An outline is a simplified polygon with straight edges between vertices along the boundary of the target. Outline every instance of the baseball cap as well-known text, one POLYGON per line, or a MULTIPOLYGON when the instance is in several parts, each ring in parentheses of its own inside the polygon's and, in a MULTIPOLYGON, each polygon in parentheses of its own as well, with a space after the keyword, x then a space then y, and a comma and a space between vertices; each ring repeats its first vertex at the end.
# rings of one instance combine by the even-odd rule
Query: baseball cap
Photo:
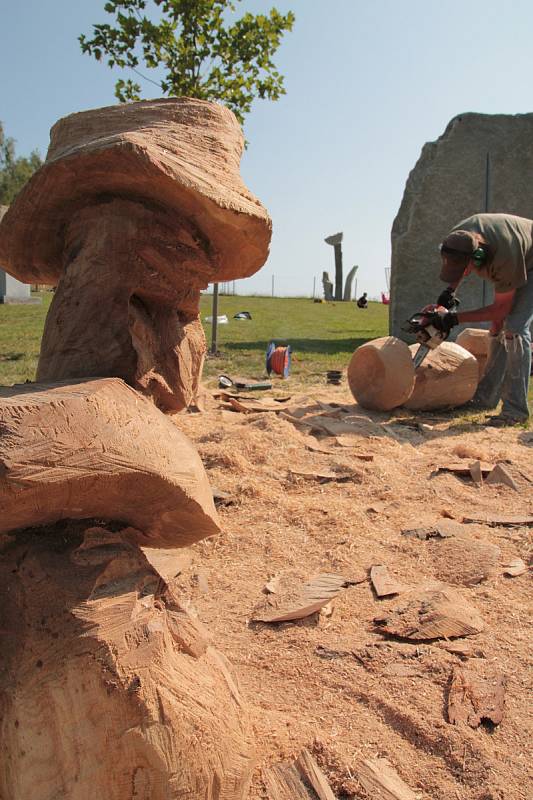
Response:
POLYGON ((442 259, 442 266, 440 274, 440 278, 443 282, 452 283, 459 280, 462 276, 472 255, 476 249, 477 241, 475 235, 467 231, 459 230, 451 233, 444 239, 440 246, 440 250, 442 259))

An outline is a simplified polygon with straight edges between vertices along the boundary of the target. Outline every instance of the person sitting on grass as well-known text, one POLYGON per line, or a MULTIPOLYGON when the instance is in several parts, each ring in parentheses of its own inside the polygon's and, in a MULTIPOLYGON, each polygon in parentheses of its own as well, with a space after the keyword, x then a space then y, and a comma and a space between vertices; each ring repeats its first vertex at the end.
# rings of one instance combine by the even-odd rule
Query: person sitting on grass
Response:
POLYGON ((531 369, 531 325, 533 321, 533 220, 507 214, 476 214, 457 224, 440 246, 442 264, 440 279, 450 285, 439 295, 436 327, 446 333, 459 323, 491 321, 488 357, 485 371, 472 402, 475 408, 494 409, 502 398, 501 414, 490 418, 488 424, 497 427, 525 422, 529 419, 528 393, 531 369), (493 303, 482 308, 457 313, 444 309, 450 307, 455 290, 463 278, 472 271, 493 283, 495 292, 493 303))
POLYGON ((364 309, 368 308, 368 306, 367 293, 365 292, 357 301, 357 306, 362 309, 364 309))

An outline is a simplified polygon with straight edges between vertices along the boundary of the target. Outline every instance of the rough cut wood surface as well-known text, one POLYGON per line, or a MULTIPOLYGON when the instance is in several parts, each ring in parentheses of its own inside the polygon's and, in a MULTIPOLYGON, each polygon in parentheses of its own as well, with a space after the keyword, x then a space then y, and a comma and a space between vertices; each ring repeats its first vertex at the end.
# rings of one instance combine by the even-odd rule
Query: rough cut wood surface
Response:
POLYGON ((178 411, 196 402, 205 351, 205 338, 198 317, 200 291, 210 283, 249 276, 259 269, 267 258, 271 229, 267 212, 242 183, 238 169, 244 138, 234 115, 222 105, 186 98, 138 102, 84 112, 61 119, 53 128, 47 160, 19 194, 0 224, 0 263, 10 273, 24 282, 58 284, 45 325, 37 376, 38 381, 59 381, 67 378, 117 376, 148 395, 164 410, 178 411))
POLYGON ((124 521, 144 532, 141 545, 170 547, 184 546, 219 532, 218 519, 206 473, 197 452, 185 435, 147 400, 118 379, 101 379, 54 385, 32 384, 0 389, 0 463, 3 473, 0 483, 0 532, 51 523, 60 519, 97 517, 102 519, 124 521))
POLYGON ((376 758, 363 761, 356 766, 356 777, 372 800, 418 800, 418 797, 401 778, 385 758, 376 758))
POLYGON ((319 574, 302 584, 294 573, 288 573, 279 577, 276 583, 276 591, 267 595, 255 608, 251 618, 255 621, 274 623, 301 619, 315 613, 334 599, 350 583, 345 576, 327 573, 319 574))
POLYGON ((476 359, 478 364, 479 381, 484 373, 488 356, 489 336, 489 331, 481 328, 466 328, 456 337, 456 343, 472 354, 476 359))
POLYGON ((425 640, 458 637, 476 634, 484 629, 484 623, 478 611, 456 592, 446 587, 426 590, 414 590, 400 599, 381 616, 374 619, 377 628, 388 634, 414 640, 425 640))
POLYGON ((474 729, 484 721, 496 726, 502 721, 504 708, 505 686, 505 678, 503 674, 495 671, 489 667, 477 665, 473 668, 457 667, 453 670, 452 679, 448 695, 448 719, 451 724, 465 723, 474 729))
POLYGON ((337 800, 324 774, 308 750, 303 749, 295 764, 277 764, 263 771, 264 778, 268 794, 268 800, 337 800))
POLYGON ((86 800, 97 797, 110 800, 172 800, 185 797, 206 800, 246 800, 254 753, 248 716, 232 672, 224 657, 209 645, 201 625, 183 607, 178 596, 149 565, 139 548, 112 531, 94 527, 85 534, 84 523, 67 522, 51 527, 46 537, 35 531, 17 534, 3 551, 0 561, 0 628, 3 636, 0 657, 0 746, 2 753, 0 797, 10 800, 86 800))
POLYGON ((414 369, 409 348, 405 343, 394 337, 382 337, 366 343, 356 349, 348 365, 347 376, 351 392, 358 403, 365 408, 376 410, 389 410, 404 404, 411 394, 414 383, 414 369))
MULTIPOLYGON (((212 275, 222 280, 249 276, 262 266, 267 257, 271 225, 266 209, 246 188, 240 176, 239 165, 244 143, 243 134, 233 113, 221 104, 186 97, 150 100, 99 108, 70 115, 58 121, 51 130, 51 141, 45 164, 32 178, 11 206, 0 228, 0 260, 9 272, 23 281, 56 284, 69 257, 62 231, 81 208, 101 202, 102 197, 130 197, 149 208, 154 206, 175 214, 178 230, 184 219, 190 224, 198 242, 208 245, 212 275)), ((179 249, 167 258, 169 276, 179 265, 179 249)))
MULTIPOLYGON (((414 410, 428 410, 460 406, 472 399, 477 388, 478 380, 478 365, 474 356, 456 343, 445 342, 430 352, 416 371, 413 392, 404 404, 408 408, 414 410)), ((418 345, 411 345, 410 349, 413 355, 418 350, 418 345)))

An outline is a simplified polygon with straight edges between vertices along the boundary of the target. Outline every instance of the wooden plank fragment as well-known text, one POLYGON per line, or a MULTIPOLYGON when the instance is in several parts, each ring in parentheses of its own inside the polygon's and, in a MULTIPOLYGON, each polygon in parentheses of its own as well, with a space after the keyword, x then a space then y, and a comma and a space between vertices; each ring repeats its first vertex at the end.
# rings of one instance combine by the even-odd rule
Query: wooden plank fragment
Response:
POLYGON ((405 590, 406 587, 401 584, 389 574, 388 569, 385 565, 375 565, 371 567, 370 574, 370 578, 375 592, 378 597, 384 597, 398 594, 405 590))
MULTIPOLYGON (((440 465, 436 467, 436 472, 450 472, 457 475, 467 477, 471 476, 470 464, 465 461, 460 461, 458 462, 452 462, 440 465)), ((477 468, 483 477, 488 475, 494 470, 494 465, 489 463, 479 461, 475 463, 479 465, 477 468)))
POLYGON ((254 610, 251 619, 258 622, 277 623, 302 619, 318 611, 336 597, 350 583, 344 576, 330 573, 322 573, 314 577, 303 585, 299 584, 295 576, 289 573, 283 576, 279 576, 279 581, 275 592, 264 598, 254 610))
POLYGON ((503 574, 512 577, 516 577, 527 571, 527 567, 524 561, 520 558, 516 558, 504 564, 503 574))
POLYGON ((310 753, 304 747, 295 764, 278 764, 263 770, 263 774, 268 794, 268 800, 337 800, 324 774, 310 753))
POLYGON ((330 470, 325 470, 319 471, 313 470, 295 469, 289 468, 289 474, 299 477, 315 480, 321 483, 332 482, 344 483, 350 481, 361 482, 362 474, 354 470, 347 472, 337 472, 330 470))
POLYGON ((454 638, 476 634, 482 631, 485 626, 479 612, 455 591, 447 587, 427 590, 414 590, 397 602, 383 615, 373 619, 377 629, 388 634, 415 641, 445 638, 454 638))
POLYGON ((167 583, 173 579, 191 565, 192 559, 192 554, 189 550, 182 548, 169 549, 140 547, 141 550, 151 565, 162 578, 167 583))
POLYGON ((496 726, 502 721, 504 708, 505 678, 501 672, 490 672, 486 669, 486 674, 481 674, 477 671, 462 666, 454 668, 448 698, 448 721, 452 724, 466 724, 473 728, 478 727, 483 721, 496 726))
POLYGON ((470 464, 469 465, 469 469, 473 482, 479 485, 483 485, 483 473, 481 467, 481 462, 478 460, 470 464))
POLYGON ((463 515, 462 522, 467 524, 471 523, 480 524, 496 527, 506 527, 525 526, 529 527, 533 526, 533 515, 508 515, 474 514, 463 515))
POLYGON ((404 782, 386 759, 382 758, 375 758, 360 762, 356 768, 356 777, 372 800, 419 800, 419 795, 415 794, 408 785, 404 782))
POLYGON ((304 781, 311 786, 318 797, 318 800, 336 800, 335 796, 324 774, 308 750, 304 748, 301 753, 296 763, 297 768, 304 781))
POLYGON ((486 484, 499 484, 506 485, 518 492, 518 487, 517 485, 508 471, 503 465, 498 463, 485 479, 486 484))

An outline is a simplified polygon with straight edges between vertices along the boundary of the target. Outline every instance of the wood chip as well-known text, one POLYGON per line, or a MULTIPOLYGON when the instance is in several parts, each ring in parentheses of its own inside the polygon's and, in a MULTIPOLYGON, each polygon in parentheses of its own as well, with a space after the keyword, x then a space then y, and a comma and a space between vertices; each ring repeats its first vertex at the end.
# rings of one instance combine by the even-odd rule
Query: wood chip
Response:
POLYGON ((169 549, 141 547, 141 550, 151 565, 166 582, 170 581, 190 566, 192 561, 192 554, 189 550, 182 548, 169 549))
POLYGON ((446 587, 426 590, 414 590, 400 600, 383 615, 374 619, 376 628, 388 634, 416 641, 459 637, 477 634, 483 630, 485 626, 479 612, 456 592, 446 587))
POLYGON ((289 474, 299 477, 315 480, 321 483, 332 482, 338 482, 343 483, 351 481, 361 482, 362 476, 358 471, 342 472, 337 472, 330 470, 317 471, 313 470, 289 469, 289 474))
POLYGON ((375 565, 371 567, 370 574, 370 578, 375 592, 378 597, 384 597, 397 594, 405 590, 406 587, 401 584, 389 574, 387 567, 383 565, 375 565))
POLYGON ((309 437, 310 441, 305 441, 305 445, 307 449, 313 452, 317 452, 332 455, 337 455, 338 451, 318 441, 312 437, 309 437))
MULTIPOLYGON (((437 466, 436 471, 439 472, 450 472, 460 476, 471 477, 470 464, 463 462, 452 462, 437 466)), ((482 476, 486 476, 494 469, 494 465, 489 463, 479 461, 475 463, 480 466, 477 467, 482 476)))
POLYGON ((485 479, 486 484, 499 484, 506 485, 518 492, 518 487, 517 485, 508 471, 502 464, 497 464, 485 479))
POLYGON ((520 558, 516 558, 504 564, 503 574, 507 575, 511 577, 515 577, 520 575, 527 571, 527 567, 524 561, 520 558))
POLYGON ((505 676, 499 672, 490 672, 490 667, 484 670, 485 674, 480 674, 479 668, 475 670, 461 666, 454 668, 448 696, 448 721, 453 724, 467 724, 474 729, 484 722, 497 726, 503 719, 505 687, 505 676))
POLYGON ((263 770, 263 774, 268 794, 268 800, 337 800, 324 774, 312 756, 307 750, 303 749, 295 764, 279 764, 263 770))
POLYGON ((467 524, 470 523, 484 524, 489 526, 500 527, 533 526, 533 516, 529 515, 501 515, 479 514, 468 514, 463 516, 462 522, 467 524))
POLYGON ((473 482, 481 486, 483 483, 483 472, 481 468, 481 462, 478 460, 468 465, 473 482))
POLYGON ((485 658, 484 652, 480 649, 474 647, 471 641, 458 640, 453 642, 439 642, 439 647, 445 650, 451 654, 457 656, 462 659, 471 658, 485 658))
POLYGON ((251 619, 258 622, 275 623, 302 619, 318 611, 336 597, 349 584, 344 576, 330 573, 322 573, 314 577, 303 585, 299 583, 297 577, 290 573, 279 577, 278 587, 275 594, 270 594, 254 609, 251 619))
POLYGON ((387 760, 382 757, 360 762, 355 769, 358 780, 372 800, 418 800, 419 795, 415 794, 401 778, 387 760))
POLYGON ((422 540, 427 540, 431 538, 449 538, 463 533, 462 526, 453 520, 447 519, 441 519, 434 524, 421 527, 401 529, 402 535, 418 538, 422 540))
POLYGON ((212 491, 213 499, 216 507, 235 505, 237 499, 232 495, 213 486, 212 491))

